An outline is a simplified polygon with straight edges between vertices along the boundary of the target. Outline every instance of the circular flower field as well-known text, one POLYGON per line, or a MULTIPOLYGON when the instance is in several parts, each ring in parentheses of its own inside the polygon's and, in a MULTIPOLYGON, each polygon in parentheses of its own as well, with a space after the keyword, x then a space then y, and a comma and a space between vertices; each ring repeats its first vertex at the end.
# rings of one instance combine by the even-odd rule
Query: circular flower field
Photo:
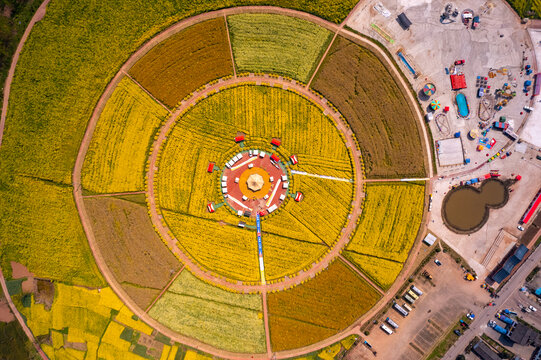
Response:
MULTIPOLYGON (((112 53, 123 46, 104 47, 111 63, 108 73, 98 72, 100 55, 96 49, 78 57, 79 48, 65 51, 89 66, 82 85, 54 64, 35 64, 23 53, 17 69, 22 69, 15 78, 1 151, 3 216, 2 268, 9 283, 19 282, 21 267, 34 283, 30 302, 22 306, 23 288, 13 296, 49 358, 66 358, 64 352, 88 358, 181 358, 198 351, 225 358, 265 358, 318 351, 357 332, 375 309, 393 296, 392 285, 403 270, 418 234, 423 214, 425 195, 424 182, 396 182, 400 178, 425 178, 429 164, 420 115, 400 75, 385 53, 366 39, 354 34, 334 36, 338 26, 306 13, 278 8, 235 8, 198 15, 179 22, 175 15, 158 21, 156 27, 138 22, 138 38, 130 38, 131 56, 112 53), (27 75, 33 70, 38 75, 47 68, 57 82, 74 86, 56 97, 20 100, 35 77, 27 75), (33 103, 43 104, 48 120, 41 125, 41 135, 31 138, 15 125, 33 103), (83 103, 67 98, 72 92, 87 102, 83 103), (31 152, 18 151, 25 141, 31 152), (157 30, 167 29, 148 41, 157 30)), ((67 12, 55 2, 28 45, 34 60, 46 35, 60 42, 52 25, 67 12)), ((47 84, 40 84, 39 92, 48 93, 47 84)))

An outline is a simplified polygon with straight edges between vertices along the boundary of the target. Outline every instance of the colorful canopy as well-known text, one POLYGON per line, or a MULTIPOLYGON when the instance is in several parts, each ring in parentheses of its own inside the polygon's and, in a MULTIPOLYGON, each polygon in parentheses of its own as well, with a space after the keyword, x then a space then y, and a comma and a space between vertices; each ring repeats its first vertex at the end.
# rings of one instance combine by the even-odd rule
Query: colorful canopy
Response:
POLYGON ((423 92, 426 96, 430 96, 434 94, 436 90, 436 89, 435 85, 431 83, 426 83, 428 84, 425 84, 422 90, 423 92))
POLYGON ((430 104, 430 105, 433 110, 437 110, 441 107, 441 103, 437 100, 433 100, 430 104))

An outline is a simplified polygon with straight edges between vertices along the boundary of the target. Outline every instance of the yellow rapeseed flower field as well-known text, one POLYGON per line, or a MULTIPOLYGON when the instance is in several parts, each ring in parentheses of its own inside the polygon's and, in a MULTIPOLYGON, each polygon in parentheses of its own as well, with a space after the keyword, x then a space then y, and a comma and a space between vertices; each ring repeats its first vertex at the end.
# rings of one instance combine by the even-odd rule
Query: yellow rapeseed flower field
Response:
POLYGON ((356 232, 347 247, 346 256, 377 283, 385 289, 390 286, 400 271, 416 238, 422 218, 425 194, 425 184, 407 183, 374 183, 366 185, 366 194, 363 206, 364 208, 356 232))
POLYGON ((134 191, 144 190, 144 171, 152 136, 167 114, 167 110, 159 105, 137 85, 126 76, 118 85, 101 113, 86 156, 81 179, 83 188, 92 192, 103 193, 134 191))

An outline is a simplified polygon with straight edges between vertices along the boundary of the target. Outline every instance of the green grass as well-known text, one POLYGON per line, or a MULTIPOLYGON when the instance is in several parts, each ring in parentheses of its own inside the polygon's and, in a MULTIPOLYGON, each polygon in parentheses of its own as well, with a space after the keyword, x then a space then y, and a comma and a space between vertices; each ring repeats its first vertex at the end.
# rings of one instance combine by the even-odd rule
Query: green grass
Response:
POLYGON ((265 336, 261 311, 262 307, 260 295, 235 294, 215 287, 203 282, 187 271, 183 271, 164 295, 151 309, 149 314, 168 327, 184 335, 192 337, 213 346, 236 352, 248 352, 261 353, 265 351, 265 336))
POLYGON ((541 14, 541 1, 537 0, 506 0, 521 18, 530 18, 539 19, 541 14))
POLYGON ((242 14, 228 17, 233 52, 238 72, 264 72, 275 73, 291 77, 307 83, 317 64, 322 54, 327 47, 332 35, 328 30, 307 21, 285 16, 269 14, 242 14))

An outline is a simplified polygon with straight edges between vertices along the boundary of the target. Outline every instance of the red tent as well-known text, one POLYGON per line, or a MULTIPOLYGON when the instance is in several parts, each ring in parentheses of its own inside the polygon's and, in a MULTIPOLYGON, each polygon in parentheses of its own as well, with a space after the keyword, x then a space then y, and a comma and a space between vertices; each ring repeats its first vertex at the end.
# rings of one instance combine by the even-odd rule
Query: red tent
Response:
POLYGON ((207 208, 210 213, 214 213, 215 211, 215 209, 212 203, 208 203, 207 206, 207 208))
POLYGON ((212 173, 213 172, 214 164, 215 163, 210 162, 212 163, 209 163, 207 170, 208 173, 212 173))
POLYGON ((278 162, 281 160, 274 154, 272 154, 270 158, 272 160, 270 161, 278 162))
POLYGON ((452 89, 454 90, 458 90, 462 89, 467 88, 467 87, 464 74, 460 74, 462 75, 450 75, 452 89))
POLYGON ((240 136, 236 136, 234 140, 235 140, 236 144, 237 143, 244 141, 245 139, 244 135, 238 135, 240 136))
POLYGON ((281 145, 281 141, 278 139, 274 138, 271 140, 271 144, 274 146, 279 147, 281 145))
POLYGON ((303 197, 304 197, 302 193, 301 192, 297 192, 294 200, 297 202, 298 202, 302 201, 303 197))
POLYGON ((295 165, 298 163, 298 160, 296 155, 291 155, 290 158, 292 164, 295 165))

